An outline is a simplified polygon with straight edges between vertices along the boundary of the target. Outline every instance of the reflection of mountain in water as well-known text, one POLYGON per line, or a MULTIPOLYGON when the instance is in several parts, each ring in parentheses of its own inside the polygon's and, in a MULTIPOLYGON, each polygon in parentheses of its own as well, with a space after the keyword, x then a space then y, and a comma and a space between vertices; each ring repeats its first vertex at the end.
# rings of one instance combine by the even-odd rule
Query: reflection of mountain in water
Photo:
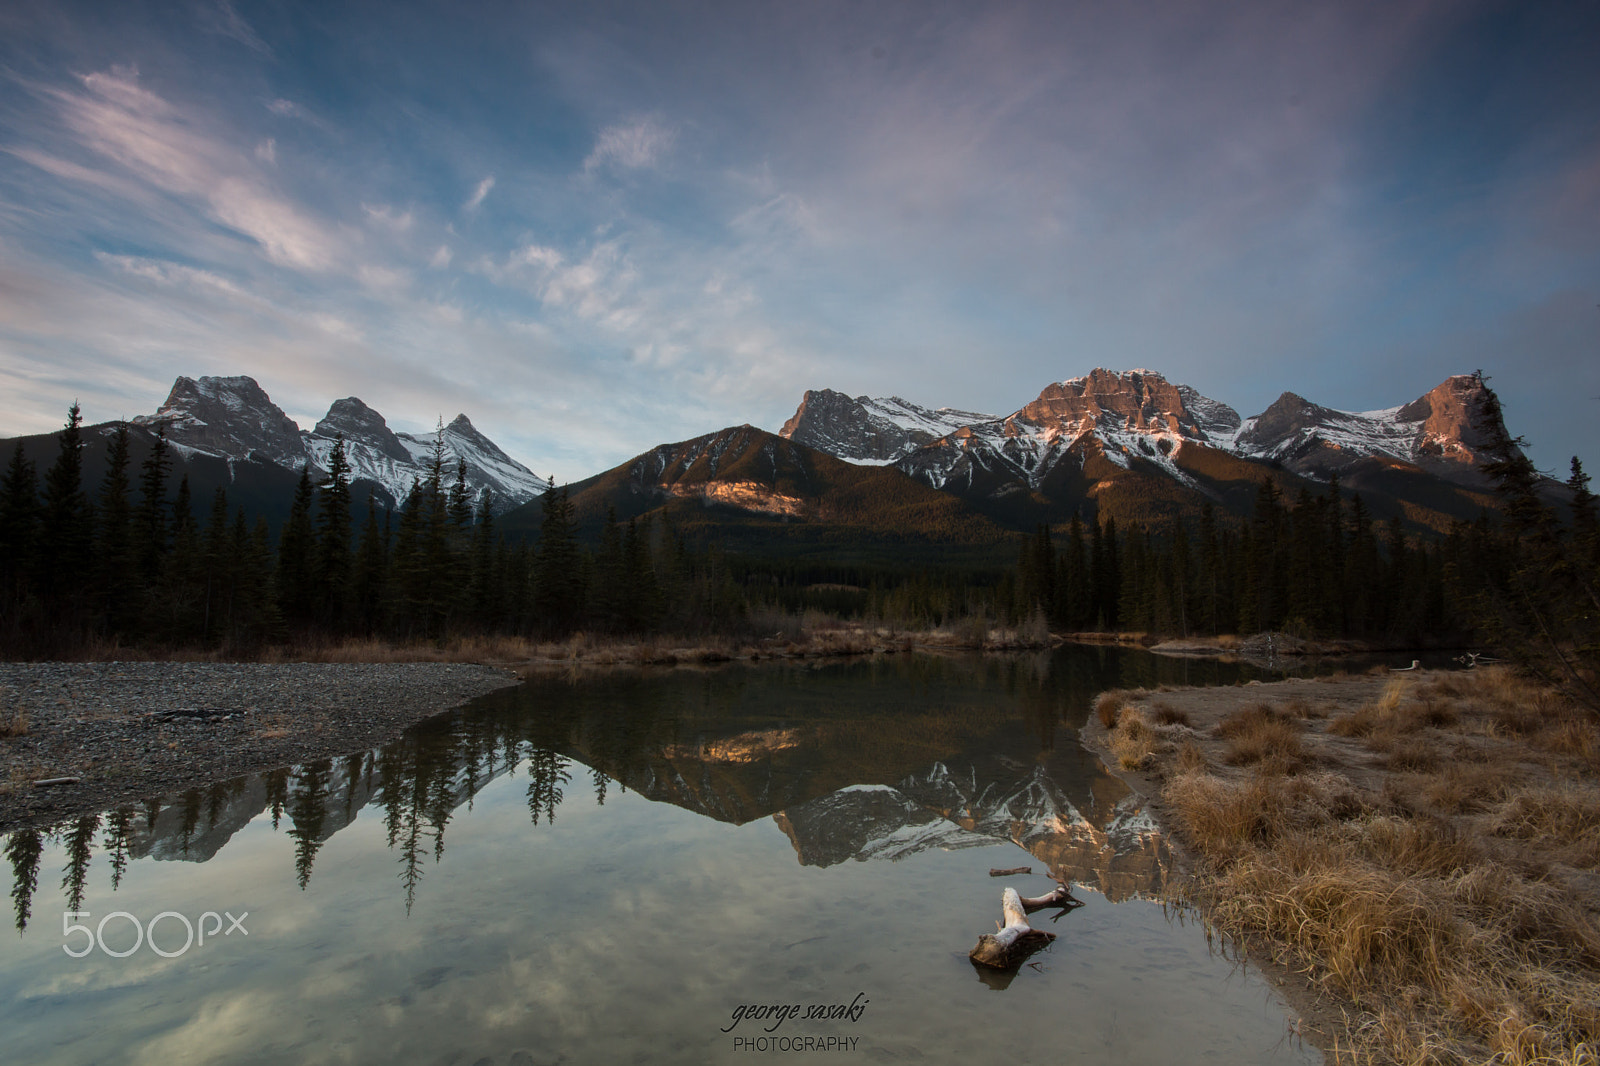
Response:
POLYGON ((828 866, 848 860, 897 859, 931 849, 949 850, 1009 841, 1027 850, 1056 876, 1095 888, 1113 900, 1161 895, 1168 875, 1169 854, 1157 828, 1133 795, 1124 796, 1098 825, 1072 802, 1043 766, 1035 766, 1013 779, 980 781, 976 773, 954 774, 941 762, 924 774, 910 776, 896 786, 853 786, 774 815, 774 820, 790 839, 802 864, 828 866))
MULTIPOLYGON (((489 782, 506 775, 524 776, 531 825, 548 824, 584 771, 599 802, 612 786, 732 824, 773 817, 804 864, 820 866, 1012 840, 1062 877, 1094 886, 1115 899, 1162 892, 1167 856, 1155 828, 1119 782, 1070 736, 1096 693, 1109 686, 1184 679, 1154 656, 1129 657, 1110 649, 1064 649, 1052 654, 970 658, 921 656, 830 664, 739 666, 709 672, 629 672, 568 682, 544 681, 492 694, 468 710, 429 719, 382 749, 273 771, 73 820, 47 831, 19 830, 4 841, 18 928, 28 922, 45 837, 61 841, 69 858, 62 887, 75 910, 97 848, 109 856, 114 889, 129 858, 206 861, 263 811, 295 841, 294 876, 306 887, 321 845, 370 807, 382 818, 388 844, 400 856, 406 904, 413 902, 429 859, 442 860, 448 823, 489 782)), ((1215 666, 1223 683, 1237 674, 1215 666)))

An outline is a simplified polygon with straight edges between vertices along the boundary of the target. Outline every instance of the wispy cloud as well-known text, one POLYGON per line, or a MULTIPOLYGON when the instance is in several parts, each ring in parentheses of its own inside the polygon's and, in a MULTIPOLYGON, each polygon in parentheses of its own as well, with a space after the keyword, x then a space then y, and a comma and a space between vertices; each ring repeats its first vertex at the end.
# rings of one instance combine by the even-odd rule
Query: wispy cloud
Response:
POLYGON ((630 123, 605 127, 600 131, 593 149, 582 165, 586 172, 609 166, 626 169, 654 167, 672 146, 676 137, 676 132, 650 119, 640 119, 630 123))
POLYGON ((234 297, 246 297, 245 293, 238 285, 216 273, 176 263, 145 257, 118 255, 98 251, 94 254, 97 260, 122 272, 166 286, 179 285, 212 291, 234 297))
POLYGON ((201 25, 208 33, 232 39, 268 59, 274 58, 273 50, 238 12, 230 0, 215 0, 215 3, 201 7, 199 16, 201 25))
POLYGON ((494 176, 490 175, 480 181, 469 198, 463 205, 463 211, 475 211, 483 202, 496 183, 494 176))
MULTIPOLYGON (((186 198, 218 222, 256 241, 273 262, 301 270, 327 271, 341 258, 339 243, 325 226, 273 190, 256 165, 260 158, 237 149, 223 139, 205 130, 202 118, 184 112, 139 84, 137 72, 124 67, 82 77, 82 91, 50 90, 64 124, 78 144, 137 179, 166 193, 186 198)), ((77 168, 77 176, 106 188, 107 182, 93 176, 90 168, 77 168)), ((36 155, 29 161, 48 162, 36 155)))

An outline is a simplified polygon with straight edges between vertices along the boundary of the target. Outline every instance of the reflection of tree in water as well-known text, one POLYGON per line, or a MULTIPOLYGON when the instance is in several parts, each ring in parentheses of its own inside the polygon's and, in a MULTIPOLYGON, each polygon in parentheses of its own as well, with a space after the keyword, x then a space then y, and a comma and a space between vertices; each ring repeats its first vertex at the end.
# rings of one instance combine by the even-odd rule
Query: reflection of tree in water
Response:
POLYGON ((110 854, 110 863, 112 871, 112 887, 114 891, 118 888, 127 865, 132 821, 132 810, 124 806, 112 812, 108 817, 107 833, 102 845, 110 854))
POLYGON ((63 871, 62 888, 68 900, 66 910, 77 911, 81 909, 88 870, 93 854, 93 841, 101 822, 100 815, 90 815, 74 819, 66 840, 67 865, 63 871))
POLYGON ((12 870, 13 881, 11 895, 14 906, 16 927, 19 932, 23 931, 31 914, 31 900, 36 888, 43 847, 43 834, 38 830, 24 829, 13 832, 7 839, 4 852, 12 870))
POLYGON ((331 765, 330 760, 319 760, 302 767, 289 809, 293 825, 287 833, 295 842, 295 864, 297 883, 303 892, 307 887, 316 855, 321 845, 321 834, 326 815, 327 774, 331 765))
MULTIPOLYGON (((196 839, 201 826, 230 833, 260 811, 269 813, 275 831, 288 816, 297 884, 308 892, 320 846, 369 804, 380 810, 408 911, 416 901, 430 853, 436 864, 444 855, 445 831, 455 811, 498 778, 526 766, 529 821, 549 826, 572 784, 575 760, 585 765, 598 805, 611 790, 658 779, 660 753, 673 747, 692 752, 704 739, 794 729, 826 739, 813 748, 808 739, 789 757, 788 772, 865 780, 888 775, 892 768, 967 750, 973 737, 1005 730, 994 715, 1024 722, 1032 749, 1041 756, 1056 752, 1060 728, 1082 724, 1096 695, 1107 688, 1202 680, 1231 682, 1240 672, 1223 664, 1168 661, 1109 648, 1081 648, 1066 652, 976 658, 910 657, 831 670, 779 668, 672 677, 626 674, 507 690, 480 703, 472 712, 445 715, 421 724, 381 749, 275 770, 105 815, 102 847, 110 856, 112 890, 119 888, 130 857, 158 845, 187 857, 204 859, 217 850, 216 838, 196 839)), ((11 895, 18 929, 29 922, 43 848, 48 841, 66 847, 64 892, 74 910, 83 898, 100 819, 92 816, 45 830, 18 830, 3 845, 12 873, 11 895)), ((728 780, 738 789, 737 766, 728 780)))
POLYGON ((556 807, 561 803, 564 797, 562 786, 570 783, 570 775, 567 771, 568 761, 549 748, 536 748, 531 751, 526 764, 530 780, 527 790, 527 802, 534 825, 538 825, 542 812, 547 824, 553 824, 556 807))
POLYGON ((267 772, 265 778, 268 806, 270 811, 272 828, 277 830, 288 801, 288 787, 291 768, 284 767, 267 772))

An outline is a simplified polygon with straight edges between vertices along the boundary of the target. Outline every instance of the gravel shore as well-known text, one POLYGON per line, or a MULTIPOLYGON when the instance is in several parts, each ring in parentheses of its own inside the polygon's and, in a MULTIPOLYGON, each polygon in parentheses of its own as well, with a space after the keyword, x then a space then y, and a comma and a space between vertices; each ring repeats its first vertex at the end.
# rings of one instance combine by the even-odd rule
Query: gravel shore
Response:
POLYGON ((512 671, 472 664, 442 663, 383 664, 90 662, 86 663, 0 663, 0 735, 8 722, 26 721, 23 735, 0 737, 0 832, 24 826, 44 826, 74 815, 249 773, 379 745, 418 721, 519 681, 512 671))

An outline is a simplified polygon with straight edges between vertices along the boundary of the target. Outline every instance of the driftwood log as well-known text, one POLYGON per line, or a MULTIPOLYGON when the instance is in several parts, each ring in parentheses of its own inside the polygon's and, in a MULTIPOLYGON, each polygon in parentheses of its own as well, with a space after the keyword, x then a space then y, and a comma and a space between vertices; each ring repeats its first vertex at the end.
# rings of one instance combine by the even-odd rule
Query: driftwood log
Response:
POLYGON ((1005 868, 991 868, 988 875, 992 877, 997 877, 1032 874, 1032 866, 1021 866, 1023 867, 1005 868))
MULTIPOLYGON (((968 954, 973 962, 998 969, 1007 969, 1017 966, 1028 956, 1053 940, 1056 934, 1032 928, 1028 921, 1025 902, 1014 888, 1006 887, 1002 894, 1002 907, 1005 921, 994 934, 981 934, 976 945, 968 954)), ((1064 890, 1058 885, 1057 893, 1064 890)), ((1050 904, 1038 903, 1042 907, 1050 904)))
POLYGON ((1083 906, 1084 902, 1072 896, 1069 887, 1063 882, 1058 882, 1056 888, 1049 893, 1038 897, 1020 897, 1020 903, 1025 913, 1031 913, 1037 910, 1053 907, 1060 907, 1068 909, 1083 906))

